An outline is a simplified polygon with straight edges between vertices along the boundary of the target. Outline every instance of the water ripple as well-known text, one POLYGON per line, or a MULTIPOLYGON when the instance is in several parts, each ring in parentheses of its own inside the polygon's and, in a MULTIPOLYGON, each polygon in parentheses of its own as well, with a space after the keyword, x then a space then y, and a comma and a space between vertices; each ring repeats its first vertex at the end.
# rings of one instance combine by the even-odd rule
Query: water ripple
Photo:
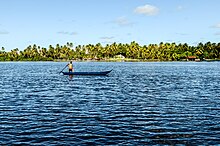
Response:
POLYGON ((216 145, 220 144, 219 138, 220 136, 220 92, 219 87, 220 79, 219 75, 220 71, 219 62, 207 63, 202 62, 200 63, 177 62, 167 63, 115 63, 93 62, 86 63, 80 62, 75 62, 75 68, 88 71, 95 70, 99 71, 109 69, 114 69, 109 76, 104 77, 74 76, 72 79, 59 74, 55 70, 62 69, 65 63, 49 62, 9 62, 7 63, 0 63, 1 72, 0 89, 0 145, 179 145, 216 145), (50 66, 53 66, 53 71, 50 66))

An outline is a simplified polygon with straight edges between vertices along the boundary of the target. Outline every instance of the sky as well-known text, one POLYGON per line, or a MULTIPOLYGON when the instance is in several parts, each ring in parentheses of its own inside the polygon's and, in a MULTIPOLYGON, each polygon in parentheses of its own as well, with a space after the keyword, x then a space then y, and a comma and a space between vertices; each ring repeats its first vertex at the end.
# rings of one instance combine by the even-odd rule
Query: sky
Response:
POLYGON ((64 45, 68 42, 72 42, 74 46, 100 43, 103 45, 110 44, 114 42, 119 43, 128 43, 135 41, 141 45, 145 45, 163 42, 187 43, 195 46, 200 42, 205 43, 209 41, 215 43, 220 42, 220 0, 0 0, 0 47, 4 47, 8 51, 17 48, 20 50, 24 50, 27 46, 35 44, 46 48, 50 45, 54 46, 57 44, 64 45))

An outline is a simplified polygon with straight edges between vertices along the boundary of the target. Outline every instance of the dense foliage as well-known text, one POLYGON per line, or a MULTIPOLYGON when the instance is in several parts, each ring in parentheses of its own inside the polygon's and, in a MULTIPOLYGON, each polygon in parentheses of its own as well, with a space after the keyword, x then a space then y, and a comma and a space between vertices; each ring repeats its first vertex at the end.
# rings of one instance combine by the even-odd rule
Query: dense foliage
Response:
POLYGON ((200 43, 196 46, 190 46, 186 43, 182 44, 170 43, 151 44, 142 46, 134 41, 129 44, 114 43, 103 46, 99 43, 94 45, 90 44, 86 45, 79 45, 73 48, 73 43, 66 42, 68 44, 61 46, 58 43, 55 47, 51 45, 47 48, 41 47, 35 44, 29 46, 22 51, 17 48, 10 51, 11 52, 6 52, 4 47, 1 48, 0 53, 0 61, 43 61, 66 60, 72 60, 70 59, 79 60, 85 60, 90 59, 92 60, 97 59, 103 60, 113 58, 118 55, 121 55, 128 59, 154 60, 167 61, 177 61, 186 59, 189 56, 196 56, 199 60, 208 59, 220 59, 220 43, 213 43, 209 42, 205 43, 200 43))

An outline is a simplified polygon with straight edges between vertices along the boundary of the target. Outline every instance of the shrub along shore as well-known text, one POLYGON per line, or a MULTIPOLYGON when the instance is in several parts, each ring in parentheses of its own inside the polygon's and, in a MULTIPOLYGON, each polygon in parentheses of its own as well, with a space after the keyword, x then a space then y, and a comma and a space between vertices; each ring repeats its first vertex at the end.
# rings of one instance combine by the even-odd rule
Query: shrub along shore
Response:
POLYGON ((175 43, 164 43, 144 45, 142 46, 134 41, 129 44, 116 43, 108 44, 104 46, 99 43, 94 45, 90 44, 86 45, 79 45, 74 47, 72 43, 67 42, 67 44, 63 45, 58 44, 55 46, 49 45, 49 47, 47 48, 35 45, 30 45, 22 51, 17 48, 10 51, 6 52, 4 47, 1 48, 0 53, 0 61, 66 61, 70 60, 83 61, 185 61, 191 58, 196 59, 200 61, 206 60, 207 61, 220 61, 220 43, 213 43, 209 42, 205 43, 200 43, 196 46, 191 46, 186 43, 182 44, 182 43, 177 44, 175 43))

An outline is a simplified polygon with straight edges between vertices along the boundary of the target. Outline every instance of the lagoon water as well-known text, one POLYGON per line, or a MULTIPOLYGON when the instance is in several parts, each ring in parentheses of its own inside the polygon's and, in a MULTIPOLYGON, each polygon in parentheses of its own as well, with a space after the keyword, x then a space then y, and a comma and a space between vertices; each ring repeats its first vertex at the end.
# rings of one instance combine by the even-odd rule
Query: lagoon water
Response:
POLYGON ((26 145, 145 145, 166 144, 170 145, 174 144, 195 145, 215 145, 220 144, 220 62, 75 62, 74 65, 76 71, 100 71, 114 69, 108 76, 73 76, 71 80, 68 76, 64 76, 58 73, 65 66, 66 62, 0 62, 0 145, 12 145, 17 144, 26 145))

